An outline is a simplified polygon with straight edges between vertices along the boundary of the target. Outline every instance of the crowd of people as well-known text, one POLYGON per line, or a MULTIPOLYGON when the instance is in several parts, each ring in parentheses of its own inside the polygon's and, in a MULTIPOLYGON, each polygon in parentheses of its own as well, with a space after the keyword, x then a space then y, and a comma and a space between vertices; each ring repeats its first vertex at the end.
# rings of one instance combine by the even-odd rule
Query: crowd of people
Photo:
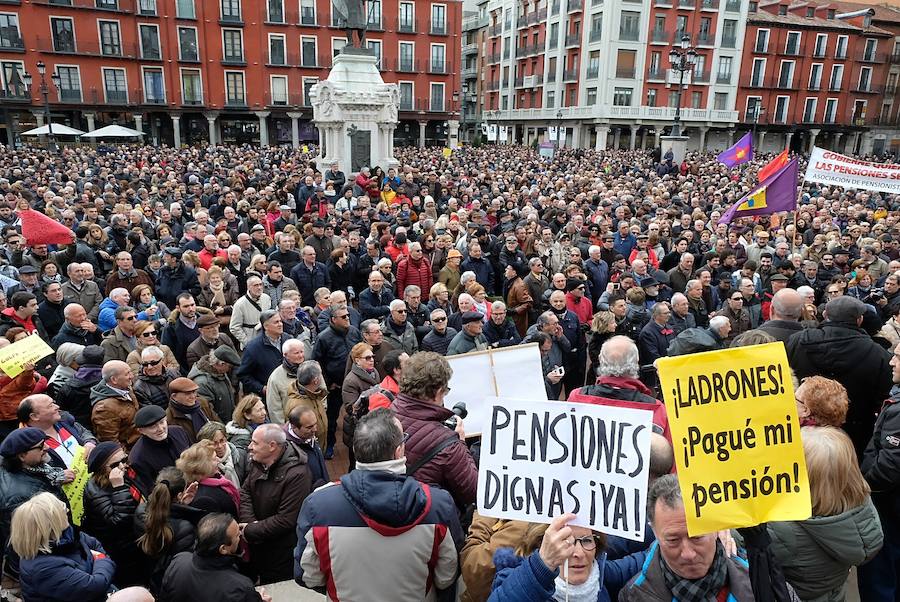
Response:
POLYGON ((718 223, 725 210, 750 190, 766 157, 731 170, 707 154, 690 154, 679 164, 648 152, 563 149, 547 159, 526 146, 396 149, 400 166, 346 174, 335 164, 317 170, 314 152, 248 146, 64 148, 60 155, 32 147, 0 151, 0 348, 37 335, 55 351, 14 374, 0 373, 0 543, 3 547, 3 592, 8 600, 224 601, 271 600, 264 585, 291 580, 335 600, 753 600, 844 601, 852 566, 864 601, 900 597, 900 200, 897 196, 802 183, 796 212, 718 223), (644 408, 653 412, 648 513, 644 542, 629 541, 572 525, 572 514, 543 525, 484 517, 475 512, 479 442, 444 404, 452 372, 446 356, 534 342, 539 350, 547 399, 644 408), (813 507, 812 518, 690 538, 654 362, 660 357, 782 341, 792 368, 813 507), (36 210, 72 231, 67 243, 44 244, 39 233, 23 232, 21 214, 36 210), (760 552, 772 560, 768 580, 750 578, 760 552))

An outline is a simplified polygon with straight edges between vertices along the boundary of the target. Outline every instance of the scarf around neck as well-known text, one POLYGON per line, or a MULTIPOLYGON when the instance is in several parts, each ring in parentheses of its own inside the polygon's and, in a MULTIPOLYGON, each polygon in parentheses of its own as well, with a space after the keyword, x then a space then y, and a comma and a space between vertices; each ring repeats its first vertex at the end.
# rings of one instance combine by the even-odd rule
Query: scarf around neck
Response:
POLYGON ((219 471, 236 486, 240 488, 240 480, 237 474, 233 455, 231 449, 231 445, 226 443, 225 450, 225 455, 219 459, 219 471))
POLYGON ((356 467, 357 469, 365 471, 386 471, 398 475, 406 475, 406 456, 402 457, 402 458, 371 463, 367 463, 357 462, 356 467))
POLYGON ((64 469, 58 468, 45 463, 33 467, 29 466, 22 466, 22 471, 37 478, 47 480, 52 486, 62 486, 65 478, 65 473, 64 469))
POLYGON ((292 379, 296 379, 297 375, 297 370, 299 366, 294 364, 290 362, 284 357, 282 365, 284 369, 288 376, 292 379))
POLYGON ((727 563, 722 545, 717 539, 715 555, 711 566, 706 575, 698 579, 685 579, 676 574, 666 563, 660 554, 659 558, 666 586, 672 592, 674 600, 689 602, 697 602, 714 600, 720 591, 728 582, 727 563))
POLYGON ((180 412, 190 419, 195 432, 200 430, 209 420, 207 416, 203 412, 199 401, 193 406, 186 406, 173 400, 170 400, 171 407, 180 412))
POLYGON ((218 474, 217 476, 205 478, 199 481, 199 484, 222 489, 226 492, 235 504, 235 514, 240 510, 240 494, 234 483, 230 480, 218 474))
POLYGON ((595 602, 599 599, 599 595, 601 587, 599 566, 596 561, 592 563, 591 571, 586 581, 579 585, 575 585, 567 583, 562 572, 554 579, 555 590, 552 600, 559 602, 569 601, 570 602, 595 602))

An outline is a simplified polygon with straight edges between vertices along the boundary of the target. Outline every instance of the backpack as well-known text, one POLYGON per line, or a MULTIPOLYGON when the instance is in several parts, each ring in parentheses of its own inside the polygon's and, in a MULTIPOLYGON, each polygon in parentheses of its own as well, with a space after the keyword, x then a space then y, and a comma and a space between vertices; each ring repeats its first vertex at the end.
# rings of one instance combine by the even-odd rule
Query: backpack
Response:
POLYGON ((380 384, 372 387, 362 392, 355 402, 351 404, 345 405, 345 415, 343 423, 342 438, 345 445, 351 450, 356 427, 360 419, 369 412, 369 403, 371 398, 376 394, 384 395, 391 403, 394 399, 394 394, 390 391, 380 386, 380 384))

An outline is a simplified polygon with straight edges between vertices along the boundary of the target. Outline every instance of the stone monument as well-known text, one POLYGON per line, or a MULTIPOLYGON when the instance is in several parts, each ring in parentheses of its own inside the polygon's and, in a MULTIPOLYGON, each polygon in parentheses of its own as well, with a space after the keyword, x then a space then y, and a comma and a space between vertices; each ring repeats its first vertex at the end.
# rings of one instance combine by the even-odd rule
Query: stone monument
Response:
POLYGON ((320 155, 316 163, 323 171, 336 161, 341 170, 355 174, 363 167, 379 166, 386 170, 399 165, 399 161, 393 156, 394 135, 398 122, 400 94, 397 84, 385 84, 377 67, 377 58, 372 51, 365 47, 365 26, 368 21, 365 0, 335 0, 334 5, 338 12, 338 21, 343 24, 348 36, 348 43, 334 59, 332 68, 326 80, 311 87, 310 94, 314 122, 319 132, 320 155), (358 46, 353 39, 354 31, 359 38, 358 46))

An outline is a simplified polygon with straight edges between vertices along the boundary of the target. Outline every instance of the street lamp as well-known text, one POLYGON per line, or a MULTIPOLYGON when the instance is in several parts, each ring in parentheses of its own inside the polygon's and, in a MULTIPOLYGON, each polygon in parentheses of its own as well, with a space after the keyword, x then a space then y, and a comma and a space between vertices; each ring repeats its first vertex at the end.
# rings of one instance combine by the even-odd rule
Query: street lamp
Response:
POLYGON ((563 115, 563 111, 559 110, 556 115, 557 119, 556 145, 557 151, 560 147, 561 126, 563 115))
POLYGON ((761 106, 761 102, 757 101, 754 105, 753 112, 753 119, 752 138, 755 145, 757 127, 761 113, 765 112, 765 109, 761 106))
MULTIPOLYGON (((42 61, 38 61, 36 65, 40 78, 40 85, 39 90, 43 99, 43 109, 45 121, 48 127, 48 144, 56 153, 60 150, 53 133, 49 102, 49 94, 50 90, 45 76, 46 72, 46 64, 42 61)), ((31 74, 26 72, 23 77, 26 86, 30 92, 33 79, 31 74)), ((60 77, 56 72, 50 76, 52 81, 57 90, 60 88, 60 77)))
POLYGON ((679 71, 678 101, 676 107, 676 111, 671 135, 674 137, 681 136, 681 110, 684 74, 693 69, 697 61, 698 54, 694 48, 690 46, 690 37, 686 35, 681 38, 680 48, 673 47, 670 51, 669 58, 672 69, 679 71))

